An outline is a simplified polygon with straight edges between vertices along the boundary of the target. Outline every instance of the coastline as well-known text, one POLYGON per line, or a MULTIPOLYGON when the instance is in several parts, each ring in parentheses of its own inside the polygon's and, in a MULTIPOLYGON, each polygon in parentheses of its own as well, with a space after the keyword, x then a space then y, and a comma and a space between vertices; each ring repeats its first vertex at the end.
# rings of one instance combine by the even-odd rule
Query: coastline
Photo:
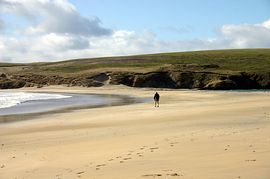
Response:
POLYGON ((154 108, 151 101, 120 106, 105 106, 101 108, 83 109, 61 113, 55 113, 38 117, 37 120, 27 120, 23 122, 7 123, 0 126, 1 155, 0 162, 0 178, 98 178, 105 179, 110 178, 114 179, 125 178, 178 178, 189 179, 193 178, 206 179, 215 179, 240 178, 251 179, 255 178, 268 179, 270 170, 270 114, 269 93, 253 92, 233 92, 211 91, 155 89, 137 88, 131 88, 123 86, 110 86, 95 88, 90 88, 52 86, 39 89, 35 88, 19 89, 21 91, 90 93, 101 94, 125 95, 137 98, 151 98, 155 91, 158 90, 161 96, 161 108, 154 108))
MULTIPOLYGON (((125 95, 106 94, 84 93, 76 93, 58 92, 46 91, 42 91, 42 93, 55 94, 60 94, 74 97, 74 96, 78 97, 78 95, 83 95, 87 98, 89 94, 90 96, 96 98, 96 97, 101 99, 98 100, 103 100, 103 102, 98 102, 87 104, 75 104, 67 106, 63 105, 55 106, 53 110, 52 107, 49 109, 43 108, 45 109, 40 109, 40 111, 34 112, 30 112, 24 113, 26 112, 19 113, 21 112, 16 112, 16 114, 12 114, 0 115, 0 123, 14 122, 32 119, 34 119, 44 115, 47 115, 59 113, 64 113, 71 112, 75 110, 85 109, 98 108, 106 107, 111 106, 119 106, 140 103, 146 100, 147 99, 140 99, 125 95)), ((27 101, 28 105, 35 105, 36 101, 27 101)), ((10 111, 14 110, 18 110, 17 106, 13 106, 11 110, 10 111)), ((24 91, 22 92, 30 92, 27 88, 22 90, 24 91)), ((61 103, 63 103, 63 99, 56 99, 61 103)), ((51 99, 49 99, 45 101, 50 104, 51 99)), ((34 91, 30 91, 33 93, 39 93, 41 92, 34 91)), ((80 99, 78 99, 77 103, 79 103, 80 99)))

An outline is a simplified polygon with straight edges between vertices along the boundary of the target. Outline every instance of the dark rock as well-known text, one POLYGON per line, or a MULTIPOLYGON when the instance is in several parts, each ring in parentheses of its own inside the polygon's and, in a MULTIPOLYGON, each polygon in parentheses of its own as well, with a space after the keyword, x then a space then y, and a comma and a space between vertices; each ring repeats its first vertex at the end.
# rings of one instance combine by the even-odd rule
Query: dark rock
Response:
POLYGON ((129 86, 133 86, 133 83, 136 73, 124 72, 114 72, 112 73, 111 74, 111 79, 110 84, 116 85, 123 84, 129 86))
POLYGON ((37 87, 38 88, 42 88, 44 86, 42 84, 38 84, 37 87))
POLYGON ((107 81, 108 79, 109 81, 109 75, 105 73, 101 73, 96 75, 86 78, 89 79, 99 82, 103 83, 107 81))
POLYGON ((215 68, 213 69, 219 68, 219 65, 213 64, 209 64, 205 65, 203 65, 201 66, 205 69, 211 68, 215 68))
POLYGON ((162 88, 175 88, 175 83, 170 77, 167 72, 156 72, 152 73, 142 74, 135 75, 135 77, 133 81, 133 85, 131 86, 138 87, 145 87, 162 88))
POLYGON ((23 86, 27 83, 26 82, 21 80, 17 80, 3 79, 5 80, 0 80, 0 89, 11 89, 25 87, 23 86))
POLYGON ((7 74, 3 73, 1 75, 0 73, 0 78, 8 78, 7 74))
POLYGON ((90 87, 99 87, 105 85, 101 82, 100 82, 92 80, 87 80, 87 82, 85 82, 83 86, 90 87))
POLYGON ((257 81, 253 79, 246 73, 241 73, 238 75, 231 75, 227 78, 230 80, 235 82, 237 86, 238 89, 259 89, 260 87, 260 86, 257 81))
POLYGON ((205 68, 218 68, 218 66, 214 64, 205 65, 201 66, 197 64, 176 64, 162 67, 158 70, 146 73, 124 72, 111 72, 97 73, 83 74, 74 76, 70 75, 65 77, 58 75, 46 75, 26 73, 27 74, 13 74, 8 76, 3 73, 0 76, 0 88, 2 89, 26 87, 31 87, 35 86, 40 87, 47 85, 62 85, 73 86, 96 87, 102 86, 108 83, 115 85, 121 84, 133 87, 169 88, 184 89, 212 89, 216 90, 241 89, 270 89, 270 73, 249 73, 243 72, 232 74, 223 74, 212 72, 207 72, 202 69, 205 68))
POLYGON ((259 88, 264 89, 270 89, 270 73, 266 73, 256 74, 254 73, 250 74, 246 73, 242 73, 242 75, 243 75, 250 79, 252 83, 254 88, 261 89, 259 88))
POLYGON ((34 87, 36 85, 33 83, 26 82, 25 86, 23 87, 34 87))
POLYGON ((177 88, 192 88, 192 87, 194 83, 194 77, 193 73, 189 72, 171 72, 170 75, 171 78, 175 84, 174 86, 177 88))

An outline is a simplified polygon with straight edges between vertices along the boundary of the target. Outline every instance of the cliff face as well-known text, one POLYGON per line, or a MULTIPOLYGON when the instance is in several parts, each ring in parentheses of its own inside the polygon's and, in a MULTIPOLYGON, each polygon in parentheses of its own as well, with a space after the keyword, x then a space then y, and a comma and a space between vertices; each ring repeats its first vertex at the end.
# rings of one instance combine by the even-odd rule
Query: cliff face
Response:
POLYGON ((104 83, 95 80, 89 79, 86 77, 77 76, 71 77, 63 77, 56 75, 49 76, 43 75, 32 74, 18 75, 9 75, 3 74, 3 77, 0 77, 0 89, 8 89, 26 87, 31 87, 35 86, 39 87, 51 85, 58 85, 79 86, 89 87, 94 86, 102 86, 103 84, 104 83))
POLYGON ((165 88, 190 89, 207 89, 218 90, 241 89, 270 89, 270 74, 253 74, 241 73, 233 75, 227 74, 222 74, 206 72, 152 72, 144 74, 112 74, 112 84, 123 84, 128 86, 137 87, 142 87, 165 88))
MULTIPOLYGON (((45 85, 62 85, 73 86, 96 87, 108 84, 112 84, 116 85, 121 84, 133 87, 169 88, 180 89, 204 89, 219 90, 242 89, 270 89, 270 73, 260 73, 262 74, 240 72, 232 74, 224 74, 215 72, 199 71, 190 71, 182 69, 177 66, 169 66, 171 67, 162 68, 158 70, 146 73, 122 72, 111 72, 90 74, 86 74, 78 76, 63 77, 58 75, 39 75, 35 74, 13 75, 0 74, 0 89, 17 88, 33 86, 41 87, 45 85)), ((208 68, 217 68, 215 67, 205 67, 208 68)))

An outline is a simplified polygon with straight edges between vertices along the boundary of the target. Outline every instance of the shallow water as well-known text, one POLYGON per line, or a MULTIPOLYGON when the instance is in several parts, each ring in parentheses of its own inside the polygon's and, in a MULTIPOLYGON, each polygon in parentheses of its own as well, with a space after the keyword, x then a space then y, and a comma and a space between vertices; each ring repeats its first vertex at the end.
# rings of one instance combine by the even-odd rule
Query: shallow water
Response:
POLYGON ((43 100, 54 99, 58 99, 67 98, 71 97, 71 96, 59 94, 43 93, 33 93, 27 92, 29 93, 23 92, 0 92, 0 109, 3 108, 7 108, 15 106, 28 101, 43 100))
POLYGON ((0 103, 1 101, 0 110, 0 116, 13 115, 24 114, 35 113, 46 112, 55 110, 59 110, 67 108, 79 107, 88 106, 88 107, 100 105, 105 105, 117 101, 116 97, 88 94, 58 93, 26 93, 28 92, 22 93, 10 92, 8 93, 1 93, 0 98, 1 98, 0 103))

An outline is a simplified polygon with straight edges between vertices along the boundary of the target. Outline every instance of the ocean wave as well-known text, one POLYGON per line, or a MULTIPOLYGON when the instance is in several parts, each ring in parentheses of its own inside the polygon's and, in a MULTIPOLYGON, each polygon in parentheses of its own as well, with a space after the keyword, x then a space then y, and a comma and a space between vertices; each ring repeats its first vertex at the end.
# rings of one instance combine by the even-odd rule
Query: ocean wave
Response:
POLYGON ((18 105, 22 103, 27 101, 42 100, 57 99, 70 98, 71 96, 64 95, 60 94, 40 93, 36 93, 20 92, 0 92, 0 109, 3 108, 7 108, 18 105))

